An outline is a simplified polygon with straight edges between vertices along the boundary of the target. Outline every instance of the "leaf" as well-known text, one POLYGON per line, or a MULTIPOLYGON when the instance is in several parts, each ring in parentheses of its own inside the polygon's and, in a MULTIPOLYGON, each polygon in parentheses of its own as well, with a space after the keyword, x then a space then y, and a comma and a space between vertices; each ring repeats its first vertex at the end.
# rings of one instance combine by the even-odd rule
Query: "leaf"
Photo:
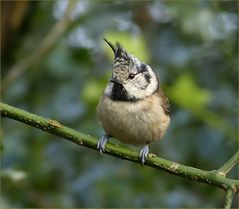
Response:
POLYGON ((191 75, 187 74, 183 74, 176 80, 173 86, 169 88, 167 92, 171 99, 172 100, 177 104, 182 107, 189 109, 194 112, 200 112, 205 109, 205 105, 206 107, 210 101, 211 95, 209 91, 200 87, 195 81, 191 75))

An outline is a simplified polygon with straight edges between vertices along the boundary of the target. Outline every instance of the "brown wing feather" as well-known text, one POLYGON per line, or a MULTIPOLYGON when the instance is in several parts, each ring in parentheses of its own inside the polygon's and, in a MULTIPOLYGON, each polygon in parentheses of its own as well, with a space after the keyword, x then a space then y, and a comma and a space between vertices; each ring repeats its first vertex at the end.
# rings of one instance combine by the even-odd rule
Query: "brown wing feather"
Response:
POLYGON ((157 93, 160 97, 162 100, 162 104, 161 104, 165 114, 168 115, 169 115, 170 111, 170 104, 168 99, 165 95, 160 86, 157 91, 157 93))

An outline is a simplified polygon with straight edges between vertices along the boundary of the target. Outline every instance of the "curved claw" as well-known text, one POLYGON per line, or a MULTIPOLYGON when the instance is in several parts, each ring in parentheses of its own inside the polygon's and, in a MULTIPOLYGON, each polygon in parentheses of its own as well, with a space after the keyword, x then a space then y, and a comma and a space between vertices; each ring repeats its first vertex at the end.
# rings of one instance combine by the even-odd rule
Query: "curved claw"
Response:
POLYGON ((148 145, 144 146, 140 151, 140 158, 141 164, 143 167, 144 164, 147 159, 148 153, 149 153, 149 149, 148 145))
POLYGON ((105 147, 108 141, 109 141, 110 135, 108 135, 106 134, 102 136, 99 140, 97 145, 97 149, 101 152, 100 153, 102 157, 104 150, 105 152, 105 147))

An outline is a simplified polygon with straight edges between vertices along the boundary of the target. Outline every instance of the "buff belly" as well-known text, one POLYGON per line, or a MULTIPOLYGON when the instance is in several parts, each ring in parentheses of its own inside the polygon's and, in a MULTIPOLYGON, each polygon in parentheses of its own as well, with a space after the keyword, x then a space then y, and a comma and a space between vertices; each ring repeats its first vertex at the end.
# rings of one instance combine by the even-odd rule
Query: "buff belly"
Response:
POLYGON ((136 102, 131 102, 113 101, 104 95, 101 98, 97 108, 97 113, 99 118, 106 133, 109 134, 124 143, 136 145, 144 145, 160 139, 164 134, 169 124, 170 120, 169 116, 165 114, 160 104, 160 99, 153 95, 147 98, 147 104, 144 100, 140 100, 136 102))

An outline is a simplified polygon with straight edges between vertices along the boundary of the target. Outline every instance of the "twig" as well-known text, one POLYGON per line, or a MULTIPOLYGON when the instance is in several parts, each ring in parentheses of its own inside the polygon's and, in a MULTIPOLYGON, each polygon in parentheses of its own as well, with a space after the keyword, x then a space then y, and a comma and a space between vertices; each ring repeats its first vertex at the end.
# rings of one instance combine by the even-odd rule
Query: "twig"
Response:
MULTIPOLYGON (((54 120, 44 118, 34 114, 25 111, 0 102, 0 108, 1 116, 10 118, 19 121, 37 128, 73 142, 79 145, 87 147, 93 149, 97 150, 97 144, 98 140, 91 136, 77 131, 67 127, 54 120)), ((239 181, 220 176, 216 170, 208 171, 201 170, 196 168, 187 166, 158 157, 152 154, 149 154, 149 158, 145 163, 145 165, 153 168, 160 169, 178 176, 184 177, 184 178, 207 184, 226 190, 231 187, 233 193, 237 193, 239 189, 239 181)), ((119 158, 135 162, 139 162, 139 154, 136 152, 124 147, 110 143, 107 143, 105 153, 119 158)))
POLYGON ((239 162, 239 151, 237 151, 223 166, 219 169, 218 170, 219 175, 226 176, 229 171, 239 162))
POLYGON ((49 33, 42 41, 39 45, 39 48, 38 48, 32 53, 28 56, 22 59, 12 66, 9 70, 9 72, 4 79, 3 78, 1 92, 4 92, 7 88, 12 83, 22 74, 31 67, 41 61, 44 56, 51 50, 57 41, 66 30, 68 27, 70 23, 70 18, 69 18, 74 9, 77 2, 76 0, 69 0, 67 7, 67 8, 62 19, 55 24, 49 33))
POLYGON ((232 204, 233 198, 233 190, 229 188, 226 193, 226 197, 225 202, 224 209, 230 209, 232 204))

